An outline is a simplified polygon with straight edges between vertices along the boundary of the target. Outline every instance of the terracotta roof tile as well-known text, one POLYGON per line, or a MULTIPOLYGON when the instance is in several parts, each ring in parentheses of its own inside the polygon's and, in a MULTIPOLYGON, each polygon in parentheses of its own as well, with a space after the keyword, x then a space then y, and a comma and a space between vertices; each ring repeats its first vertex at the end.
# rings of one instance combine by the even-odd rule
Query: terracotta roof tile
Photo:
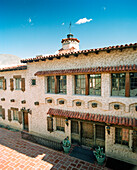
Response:
POLYGON ((35 77, 37 74, 37 76, 48 75, 53 75, 51 74, 55 75, 70 74, 86 73, 90 74, 91 72, 91 74, 94 73, 109 72, 114 72, 129 71, 137 71, 137 65, 131 65, 133 66, 129 65, 130 66, 126 65, 126 69, 125 70, 125 65, 121 66, 121 65, 119 66, 115 66, 105 67, 89 68, 70 69, 62 70, 53 70, 43 71, 39 71, 35 73, 35 77))
POLYGON ((113 116, 111 115, 102 115, 98 114, 84 113, 71 111, 56 109, 50 108, 47 114, 58 116, 73 118, 78 119, 86 120, 98 122, 102 122, 107 123, 121 125, 135 127, 137 127, 137 119, 133 118, 113 116))
POLYGON ((18 65, 16 66, 6 67, 4 68, 0 68, 0 72, 8 71, 21 70, 26 70, 27 68, 27 66, 25 65, 18 65))
MULTIPOLYGON (((86 50, 81 50, 83 51, 80 50, 76 52, 72 52, 64 53, 53 55, 45 56, 41 56, 34 58, 30 58, 21 60, 22 63, 32 62, 36 60, 37 58, 38 60, 38 61, 42 59, 44 59, 55 58, 59 56, 59 57, 63 57, 65 55, 71 55, 76 54, 87 53, 91 52, 96 53, 100 51, 114 50, 118 49, 129 48, 135 47, 135 48, 137 47, 137 43, 132 44, 131 42, 131 44, 127 45, 129 44, 122 45, 112 46, 101 48, 92 49, 86 50)), ((64 42, 66 39, 63 39, 64 42)), ((73 38, 74 39, 76 40, 77 39, 73 38)))

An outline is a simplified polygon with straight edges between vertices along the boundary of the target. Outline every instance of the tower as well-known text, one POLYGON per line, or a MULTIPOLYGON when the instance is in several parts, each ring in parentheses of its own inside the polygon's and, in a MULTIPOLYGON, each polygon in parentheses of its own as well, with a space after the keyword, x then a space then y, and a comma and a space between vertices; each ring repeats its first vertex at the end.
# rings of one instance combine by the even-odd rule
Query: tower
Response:
MULTIPOLYGON (((77 51, 79 50, 79 42, 80 42, 77 38, 73 38, 73 34, 71 33, 70 33, 66 36, 68 37, 64 39, 62 39, 61 44, 62 42, 62 47, 59 51, 59 54, 63 53, 67 53, 77 51)), ((71 23, 70 25, 70 30, 71 32, 71 23)))

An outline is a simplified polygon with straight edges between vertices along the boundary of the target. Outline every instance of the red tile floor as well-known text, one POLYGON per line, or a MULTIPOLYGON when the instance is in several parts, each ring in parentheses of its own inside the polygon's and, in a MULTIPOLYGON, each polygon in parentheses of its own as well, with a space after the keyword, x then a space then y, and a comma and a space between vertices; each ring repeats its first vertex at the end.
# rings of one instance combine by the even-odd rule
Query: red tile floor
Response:
POLYGON ((65 169, 70 170, 103 170, 108 168, 99 166, 96 163, 94 164, 89 163, 79 159, 77 159, 61 152, 56 151, 42 146, 37 144, 32 143, 28 141, 22 139, 21 136, 20 132, 14 132, 6 129, 0 128, 0 170, 28 170, 56 170, 61 170, 65 169))

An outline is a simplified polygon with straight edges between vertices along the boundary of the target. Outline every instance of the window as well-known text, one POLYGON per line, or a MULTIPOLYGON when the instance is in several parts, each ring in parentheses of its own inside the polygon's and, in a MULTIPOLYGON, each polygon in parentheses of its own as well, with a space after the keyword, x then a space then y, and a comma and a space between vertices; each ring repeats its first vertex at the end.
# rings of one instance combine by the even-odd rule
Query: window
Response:
POLYGON ((58 89, 57 92, 58 93, 66 94, 66 76, 57 76, 58 89))
POLYGON ((130 73, 130 95, 131 97, 135 97, 136 96, 137 98, 137 73, 130 73))
POLYGON ((13 120, 19 121, 18 120, 18 111, 17 110, 13 110, 13 120))
POLYGON ((15 81, 15 89, 17 90, 21 90, 21 78, 16 78, 15 81))
POLYGON ((75 78, 75 94, 80 94, 84 95, 85 93, 85 84, 86 86, 85 81, 85 75, 76 75, 75 78))
POLYGON ((60 118, 56 118, 56 130, 63 131, 64 133, 65 129, 65 119, 60 118))
POLYGON ((97 125, 96 126, 96 138, 100 139, 105 140, 105 126, 97 125))
POLYGON ((79 128, 78 121, 71 121, 71 129, 72 133, 80 134, 79 133, 79 128))
POLYGON ((66 76, 59 76, 53 77, 55 76, 49 76, 47 79, 47 84, 48 88, 47 89, 47 93, 57 93, 66 94, 67 90, 66 91, 67 85, 66 76), (57 81, 56 85, 55 83, 55 77, 57 81), (56 88, 56 92, 55 90, 56 88))
POLYGON ((36 85, 36 79, 32 79, 31 81, 31 85, 36 85))
POLYGON ((89 77, 89 95, 101 95, 101 74, 91 74, 89 77))
POLYGON ((54 76, 49 76, 47 79, 47 83, 48 87, 47 92, 50 93, 55 93, 55 81, 54 76))
POLYGON ((3 79, 0 79, 0 89, 3 89, 3 79))
POLYGON ((129 129, 119 128, 115 128, 115 143, 119 144, 126 145, 128 146, 129 142, 129 129))
POLYGON ((0 117, 2 117, 2 107, 0 105, 0 117))
POLYGON ((125 96, 125 73, 113 73, 112 76, 112 96, 125 96))

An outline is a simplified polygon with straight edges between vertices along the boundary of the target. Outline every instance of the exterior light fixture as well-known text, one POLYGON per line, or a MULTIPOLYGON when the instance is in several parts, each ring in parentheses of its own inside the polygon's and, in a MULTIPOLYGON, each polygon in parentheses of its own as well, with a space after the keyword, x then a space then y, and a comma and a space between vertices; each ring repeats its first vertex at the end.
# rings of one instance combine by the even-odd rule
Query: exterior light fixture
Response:
POLYGON ((66 119, 65 122, 68 127, 68 119, 66 119))
POLYGON ((110 135, 110 126, 108 126, 106 127, 108 135, 110 135))
POLYGON ((26 110, 25 106, 24 108, 23 106, 21 109, 22 112, 26 110))

